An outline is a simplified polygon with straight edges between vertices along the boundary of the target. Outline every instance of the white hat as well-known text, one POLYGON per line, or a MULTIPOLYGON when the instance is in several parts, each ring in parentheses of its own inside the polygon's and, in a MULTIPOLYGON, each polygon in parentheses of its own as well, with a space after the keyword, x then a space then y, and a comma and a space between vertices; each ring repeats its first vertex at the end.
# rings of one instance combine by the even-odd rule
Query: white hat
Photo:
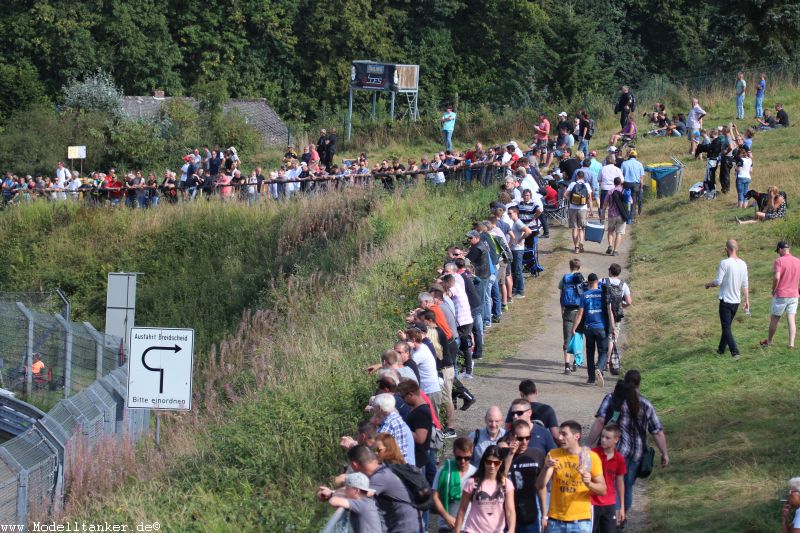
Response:
POLYGON ((369 479, 365 474, 358 472, 347 474, 345 481, 345 486, 349 487, 353 487, 370 493, 369 479))
POLYGON ((561 116, 568 116, 568 114, 564 111, 563 111, 558 114, 559 118, 561 116))
POLYGON ((618 150, 616 146, 611 146, 608 148, 608 152, 617 152, 617 150, 618 150))

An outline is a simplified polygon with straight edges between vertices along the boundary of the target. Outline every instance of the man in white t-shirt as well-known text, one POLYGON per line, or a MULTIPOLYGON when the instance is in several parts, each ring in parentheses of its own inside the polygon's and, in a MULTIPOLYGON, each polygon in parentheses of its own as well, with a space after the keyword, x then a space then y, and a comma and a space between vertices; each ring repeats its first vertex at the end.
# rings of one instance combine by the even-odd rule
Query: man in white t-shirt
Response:
POLYGON ((571 230, 575 253, 582 253, 584 248, 583 243, 585 235, 585 229, 587 220, 587 216, 593 216, 592 190, 585 180, 588 171, 584 169, 579 169, 576 176, 576 181, 569 184, 565 194, 569 202, 568 217, 568 225, 571 230))
POLYGON ((703 125, 703 117, 707 114, 699 105, 699 101, 696 97, 691 99, 692 107, 687 117, 687 126, 689 130, 690 154, 694 156, 696 148, 700 141, 700 131, 703 125))
POLYGON ((519 218, 519 208, 516 206, 511 206, 508 210, 508 214, 512 222, 510 230, 507 236, 511 250, 513 259, 512 268, 512 296, 515 298, 524 298, 524 267, 523 262, 525 246, 525 239, 532 234, 532 230, 524 223, 519 218))
POLYGON ((733 358, 737 359, 740 353, 732 334, 731 326, 741 301, 741 294, 744 293, 744 309, 747 314, 750 308, 748 284, 748 271, 746 263, 738 257, 738 244, 736 240, 731 239, 726 242, 726 250, 727 258, 720 262, 716 278, 712 281, 705 284, 705 288, 719 287, 719 311, 722 333, 717 353, 722 356, 728 347, 733 358))

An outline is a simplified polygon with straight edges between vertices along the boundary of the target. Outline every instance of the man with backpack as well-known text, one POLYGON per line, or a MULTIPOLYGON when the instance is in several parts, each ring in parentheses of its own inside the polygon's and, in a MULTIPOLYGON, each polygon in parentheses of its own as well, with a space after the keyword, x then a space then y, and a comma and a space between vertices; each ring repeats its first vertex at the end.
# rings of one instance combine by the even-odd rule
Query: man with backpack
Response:
POLYGON ((587 220, 587 216, 593 216, 592 190, 586 182, 586 170, 580 169, 577 173, 577 180, 569 184, 565 193, 569 201, 568 218, 568 225, 571 230, 575 253, 580 253, 584 251, 583 241, 585 236, 585 229, 587 220))
POLYGON ((583 276, 580 272, 581 262, 579 258, 574 258, 569 261, 570 273, 564 275, 559 283, 559 288, 561 292, 560 302, 561 306, 563 339, 564 373, 568 375, 576 370, 576 366, 574 362, 570 363, 570 356, 566 350, 573 333, 573 329, 574 321, 578 311, 580 298, 585 289, 585 284, 583 276))
POLYGON ((619 338, 621 321, 624 317, 624 309, 630 306, 632 302, 631 293, 628 284, 619 278, 622 269, 620 265, 616 263, 612 263, 609 267, 608 272, 608 277, 603 279, 601 283, 614 318, 616 335, 614 342, 610 342, 608 347, 609 359, 612 366, 612 370, 618 369, 619 361, 612 361, 613 344, 619 338))
POLYGON ((375 493, 375 501, 386 525, 389 533, 413 533, 419 530, 421 521, 418 510, 412 502, 410 493, 403 481, 386 465, 380 465, 373 451, 366 446, 358 445, 351 448, 348 452, 348 459, 353 470, 365 474, 369 479, 369 489, 375 493))
POLYGON ((588 287, 580 297, 578 312, 575 319, 572 331, 574 335, 582 323, 584 332, 588 376, 587 385, 595 384, 604 385, 604 370, 607 362, 609 334, 612 338, 616 338, 616 328, 613 314, 603 290, 599 288, 599 281, 596 273, 590 273, 587 279, 588 287), (597 359, 595 363, 595 348, 597 352, 597 359))
POLYGON ((629 208, 629 204, 626 200, 623 188, 619 177, 614 177, 614 189, 607 194, 599 212, 601 223, 607 213, 607 231, 608 247, 605 254, 619 256, 619 251, 626 229, 628 219, 632 212, 629 208))

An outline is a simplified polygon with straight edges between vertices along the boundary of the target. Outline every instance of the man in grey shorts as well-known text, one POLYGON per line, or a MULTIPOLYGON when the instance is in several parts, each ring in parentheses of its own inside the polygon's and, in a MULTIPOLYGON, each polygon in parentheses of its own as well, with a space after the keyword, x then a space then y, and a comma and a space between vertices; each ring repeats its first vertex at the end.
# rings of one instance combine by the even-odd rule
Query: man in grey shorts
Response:
POLYGON ((776 251, 779 256, 775 261, 773 265, 772 304, 768 338, 760 343, 765 347, 771 345, 780 319, 783 314, 787 315, 789 334, 788 346, 794 349, 796 332, 796 317, 798 301, 800 280, 800 260, 791 254, 789 243, 785 241, 778 241, 776 251))
POLYGON ((608 255, 618 256, 620 247, 626 230, 627 221, 629 214, 628 210, 630 206, 624 200, 622 181, 619 177, 614 177, 614 188, 605 196, 605 200, 600 209, 600 220, 603 221, 607 212, 607 221, 608 247, 606 251, 608 255))
POLYGON ((575 253, 581 253, 584 249, 583 243, 584 239, 587 216, 593 216, 592 201, 592 190, 586 182, 586 170, 582 169, 577 171, 576 181, 572 182, 568 187, 565 194, 569 201, 568 218, 568 225, 571 230, 575 253))

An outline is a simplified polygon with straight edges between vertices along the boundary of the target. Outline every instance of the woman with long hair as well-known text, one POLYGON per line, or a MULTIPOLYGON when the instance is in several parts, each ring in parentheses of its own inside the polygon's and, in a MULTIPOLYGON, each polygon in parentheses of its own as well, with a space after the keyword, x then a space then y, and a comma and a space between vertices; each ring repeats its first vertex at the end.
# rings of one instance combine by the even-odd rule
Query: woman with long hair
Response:
POLYGON ((405 460, 394 437, 388 433, 379 433, 375 439, 374 451, 378 459, 381 464, 405 464, 405 460))
POLYGON ((514 498, 514 484, 506 478, 502 464, 500 447, 496 445, 490 445, 484 452, 477 470, 471 481, 463 491, 461 501, 453 531, 461 532, 463 528, 464 533, 502 533, 506 531, 515 531, 516 521, 514 498))
POLYGON ((661 454, 661 464, 663 468, 669 465, 669 458, 664 430, 651 402, 639 393, 641 375, 638 370, 632 369, 626 372, 624 379, 619 381, 613 392, 606 395, 598 408, 595 421, 588 440, 590 445, 596 443, 604 426, 609 422, 616 422, 621 428, 622 433, 616 449, 625 457, 627 469, 624 480, 625 488, 625 507, 626 515, 633 502, 633 487, 644 453, 647 448, 647 433, 651 434, 661 454))
POLYGON ((757 205, 757 210, 754 219, 748 220, 744 220, 736 219, 739 224, 749 224, 761 221, 772 220, 779 218, 785 218, 786 210, 786 203, 785 199, 776 186, 769 186, 767 192, 761 197, 765 196, 762 209, 760 200, 757 205))

